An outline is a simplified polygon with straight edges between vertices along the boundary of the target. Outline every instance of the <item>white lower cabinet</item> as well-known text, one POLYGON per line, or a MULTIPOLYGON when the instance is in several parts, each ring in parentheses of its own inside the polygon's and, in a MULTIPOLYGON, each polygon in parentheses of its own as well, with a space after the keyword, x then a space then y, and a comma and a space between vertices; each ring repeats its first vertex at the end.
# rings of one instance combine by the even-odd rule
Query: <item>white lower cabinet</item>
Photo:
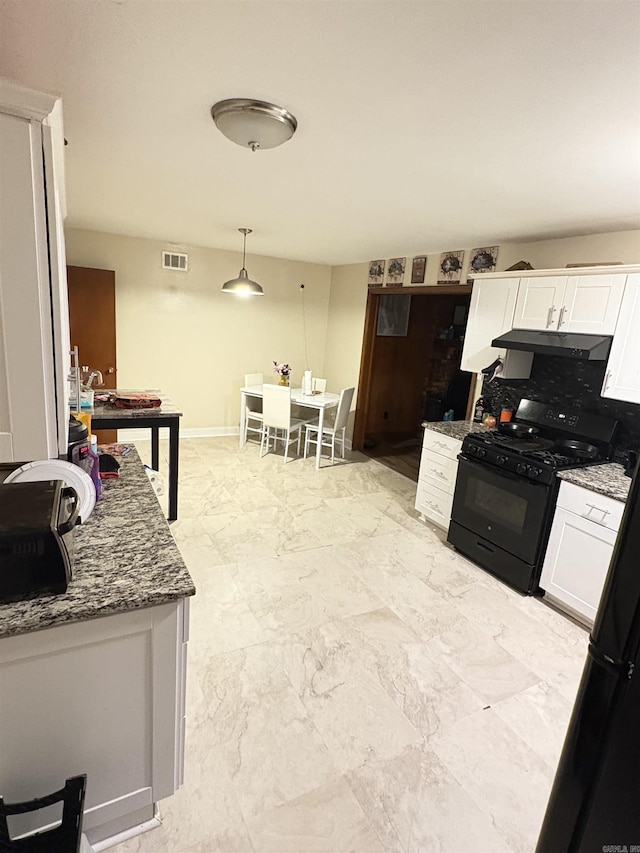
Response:
MULTIPOLYGON (((156 802, 173 794, 183 780, 185 715, 186 647, 188 636, 188 599, 167 604, 43 630, 0 640, 0 739, 2 754, 0 761, 0 790, 8 801, 23 801, 58 790, 71 775, 88 774, 83 829, 92 845, 153 819, 156 802)), ((40 828, 37 822, 22 831, 40 828)))
POLYGON ((590 627, 593 623, 598 607, 624 507, 622 503, 567 482, 562 481, 540 580, 540 586, 545 592, 545 597, 590 627))
POLYGON ((457 457, 461 448, 461 441, 425 428, 419 473, 415 507, 417 511, 434 523, 448 530, 458 467, 457 457))

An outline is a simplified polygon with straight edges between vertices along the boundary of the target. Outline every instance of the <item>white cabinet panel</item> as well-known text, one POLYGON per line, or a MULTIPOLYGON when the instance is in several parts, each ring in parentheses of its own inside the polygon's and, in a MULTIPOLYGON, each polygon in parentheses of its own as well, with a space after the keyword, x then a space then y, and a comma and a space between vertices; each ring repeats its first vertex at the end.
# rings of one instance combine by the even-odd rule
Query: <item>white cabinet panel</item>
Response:
POLYGON ((596 274, 568 277, 563 303, 558 322, 558 331, 592 334, 612 335, 615 330, 625 285, 626 275, 612 274, 596 274))
POLYGON ((640 404, 640 274, 628 275, 610 353, 601 394, 605 397, 640 404))
POLYGON ((416 509, 426 517, 443 528, 448 529, 450 519, 453 500, 453 495, 446 492, 424 481, 419 480, 418 485, 416 501, 416 509))
POLYGON ((20 801, 58 789, 66 777, 87 772, 88 780, 84 827, 92 842, 105 839, 105 827, 116 822, 123 827, 137 825, 136 812, 173 793, 182 780, 185 655, 183 644, 183 601, 58 627, 0 640, 0 741, 3 745, 0 766, 0 789, 7 799, 20 801))
POLYGON ((511 279, 481 280, 474 281, 461 361, 461 369, 475 372, 479 372, 503 352, 490 345, 492 339, 511 329, 518 288, 518 278, 511 279))
POLYGON ((561 308, 567 280, 566 276, 545 276, 541 277, 521 278, 513 321, 513 328, 519 329, 548 330, 556 329, 561 308))
POLYGON ((428 428, 425 428, 423 439, 423 450, 430 450, 441 455, 450 457, 452 459, 456 459, 461 450, 462 442, 449 436, 437 432, 428 428))
POLYGON ((569 332, 588 334, 613 334, 620 308, 626 276, 622 274, 595 274, 591 275, 548 276, 521 278, 512 328, 523 329, 569 332))
POLYGON ((558 506, 599 525, 606 527, 614 531, 618 531, 624 510, 624 506, 622 502, 581 487, 571 483, 563 481, 560 487, 557 503, 558 506))
POLYGON ((424 434, 415 506, 416 510, 443 528, 448 529, 458 466, 457 457, 461 449, 462 441, 426 428, 424 434))
POLYGON ((419 475, 419 478, 449 493, 452 493, 455 483, 458 465, 457 460, 431 452, 422 453, 419 475))
POLYGON ((565 605, 575 614, 591 625, 595 617, 616 539, 616 532, 558 507, 555 514, 539 585, 549 597, 561 605, 565 605))

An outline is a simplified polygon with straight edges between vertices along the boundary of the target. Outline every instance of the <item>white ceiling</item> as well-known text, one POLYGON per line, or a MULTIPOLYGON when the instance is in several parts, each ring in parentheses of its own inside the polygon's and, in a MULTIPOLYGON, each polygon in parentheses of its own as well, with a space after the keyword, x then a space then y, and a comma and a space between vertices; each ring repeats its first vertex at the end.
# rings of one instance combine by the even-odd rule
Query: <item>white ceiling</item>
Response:
POLYGON ((247 252, 331 264, 441 251, 519 240, 640 228, 640 2, 621 0, 390 0, 383 2, 336 0, 201 0, 0 0, 0 74, 64 96, 69 226, 240 251, 239 226, 253 227, 247 252), (218 132, 209 115, 212 103, 228 97, 254 97, 282 105, 295 114, 300 126, 292 140, 279 148, 255 153, 232 144, 218 132))

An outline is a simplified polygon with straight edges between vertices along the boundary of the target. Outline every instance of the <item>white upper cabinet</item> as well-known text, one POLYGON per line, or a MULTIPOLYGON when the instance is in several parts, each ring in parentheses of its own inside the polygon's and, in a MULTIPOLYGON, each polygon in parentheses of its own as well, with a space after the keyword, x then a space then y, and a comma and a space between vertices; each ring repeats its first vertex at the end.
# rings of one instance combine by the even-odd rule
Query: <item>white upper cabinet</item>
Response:
POLYGON ((628 275, 610 353, 601 394, 605 397, 640 404, 640 274, 628 275))
POLYGON ((592 334, 612 335, 615 330, 625 287, 626 275, 616 274, 568 276, 566 289, 558 325, 559 331, 592 334))
POLYGON ((625 274, 595 274, 591 275, 548 276, 521 278, 513 323, 513 328, 537 330, 610 335, 614 333, 623 293, 626 278, 625 274))
POLYGON ((512 327, 518 329, 545 330, 557 330, 559 314, 563 304, 562 300, 565 292, 567 280, 566 276, 539 277, 522 278, 520 282, 512 327))
POLYGON ((461 360, 461 369, 478 373, 499 357, 504 358, 503 378, 529 378, 532 358, 530 353, 508 351, 491 346, 491 340, 512 329, 519 282, 518 278, 481 279, 477 277, 474 282, 461 360))

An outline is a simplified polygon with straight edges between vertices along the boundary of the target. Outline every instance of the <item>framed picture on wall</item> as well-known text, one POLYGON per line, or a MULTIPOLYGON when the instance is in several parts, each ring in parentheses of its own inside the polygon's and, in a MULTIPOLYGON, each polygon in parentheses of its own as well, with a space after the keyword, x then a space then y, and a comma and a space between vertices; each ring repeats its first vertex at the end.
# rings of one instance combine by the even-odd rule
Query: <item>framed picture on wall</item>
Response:
POLYGON ((445 252, 441 254, 440 264, 438 274, 438 284, 460 284, 464 255, 464 250, 454 250, 456 251, 445 252))
POLYGON ((411 284, 423 284, 425 280, 425 276, 427 260, 426 256, 417 256, 413 258, 412 266, 411 279, 411 284))
POLYGON ((469 269, 469 274, 474 273, 479 273, 494 272, 496 268, 498 253, 498 246, 485 247, 474 249, 471 254, 471 259, 469 269))
POLYGON ((385 260, 374 260, 369 263, 368 286, 371 287, 383 286, 384 282, 385 260))
POLYGON ((411 295, 380 295, 377 323, 377 336, 407 337, 411 302, 411 295))
POLYGON ((387 286, 403 286, 404 281, 406 258, 394 258, 389 260, 389 263, 387 271, 387 286))

